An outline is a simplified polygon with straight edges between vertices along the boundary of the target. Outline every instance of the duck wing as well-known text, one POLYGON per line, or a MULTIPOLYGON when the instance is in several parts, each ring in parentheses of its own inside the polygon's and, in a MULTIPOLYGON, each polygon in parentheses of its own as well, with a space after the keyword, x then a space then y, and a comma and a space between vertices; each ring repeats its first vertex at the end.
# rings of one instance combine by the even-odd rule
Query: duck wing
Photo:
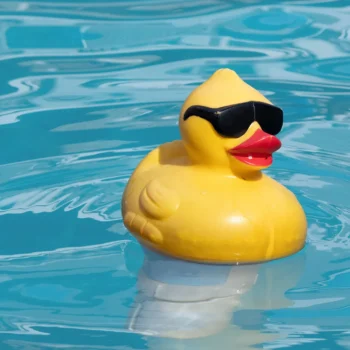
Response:
POLYGON ((168 188, 161 183, 160 181, 155 179, 148 183, 148 184, 141 193, 140 200, 140 204, 141 208, 145 213, 148 217, 160 220, 164 219, 172 215, 176 212, 180 205, 180 198, 176 191, 168 188))

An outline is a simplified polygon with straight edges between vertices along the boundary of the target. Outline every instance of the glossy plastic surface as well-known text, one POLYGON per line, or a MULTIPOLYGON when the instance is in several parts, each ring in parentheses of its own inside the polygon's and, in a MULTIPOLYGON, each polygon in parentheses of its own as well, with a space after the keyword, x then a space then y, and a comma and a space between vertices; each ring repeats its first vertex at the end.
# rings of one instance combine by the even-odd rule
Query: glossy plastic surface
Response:
POLYGON ((250 101, 270 103, 262 94, 242 80, 234 71, 227 69, 220 69, 188 96, 180 112, 179 123, 182 139, 162 145, 147 155, 134 171, 125 190, 122 201, 122 209, 124 224, 144 246, 159 252, 182 259, 199 262, 220 263, 250 263, 266 261, 290 255, 302 249, 305 243, 307 228, 306 216, 294 194, 277 182, 260 171, 272 164, 272 153, 280 148, 281 144, 277 137, 264 133, 257 122, 253 122, 245 134, 238 138, 221 137, 205 119, 194 116, 184 120, 183 114, 191 105, 202 105, 215 108, 250 101))

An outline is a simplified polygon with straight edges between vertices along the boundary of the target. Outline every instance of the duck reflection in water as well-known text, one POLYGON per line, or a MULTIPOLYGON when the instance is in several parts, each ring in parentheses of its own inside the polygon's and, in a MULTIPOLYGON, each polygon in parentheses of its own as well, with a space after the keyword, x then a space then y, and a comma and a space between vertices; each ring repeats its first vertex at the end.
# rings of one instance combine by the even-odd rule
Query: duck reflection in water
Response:
MULTIPOLYGON (((258 329, 244 330, 250 322, 264 322, 264 320, 251 314, 257 311, 261 317, 262 310, 282 308, 290 306, 293 302, 285 297, 285 292, 296 285, 304 264, 304 256, 302 252, 291 257, 263 264, 235 265, 214 265, 200 264, 174 259, 145 249, 145 259, 138 278, 138 292, 128 322, 128 329, 136 333, 146 334, 155 337, 151 342, 157 342, 155 338, 192 339, 206 337, 206 341, 213 337, 218 341, 231 339, 229 343, 240 341, 247 342, 251 345, 276 339, 279 335, 273 334, 263 334, 258 329), (233 316, 236 311, 240 311, 238 319, 233 316)), ((211 345, 202 343, 200 349, 212 349, 211 345)), ((246 344, 241 344, 242 348, 251 348, 246 344)))

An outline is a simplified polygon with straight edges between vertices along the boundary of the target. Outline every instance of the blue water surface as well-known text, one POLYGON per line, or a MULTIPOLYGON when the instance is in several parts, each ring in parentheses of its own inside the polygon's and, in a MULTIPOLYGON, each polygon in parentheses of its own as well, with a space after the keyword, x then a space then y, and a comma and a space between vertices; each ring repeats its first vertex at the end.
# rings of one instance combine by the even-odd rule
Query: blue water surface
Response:
POLYGON ((147 349, 159 350, 298 349, 350 349, 350 2, 346 0, 207 0, 128 0, 114 1, 63 0, 55 1, 0 1, 0 349, 42 350, 53 349, 114 350, 147 349), (146 254, 122 224, 120 202, 127 180, 140 160, 157 145, 178 138, 177 118, 182 103, 192 89, 221 67, 231 68, 285 111, 285 125, 281 135, 283 146, 267 173, 294 191, 309 217, 307 246, 296 255, 266 264, 231 268, 188 265, 146 254))

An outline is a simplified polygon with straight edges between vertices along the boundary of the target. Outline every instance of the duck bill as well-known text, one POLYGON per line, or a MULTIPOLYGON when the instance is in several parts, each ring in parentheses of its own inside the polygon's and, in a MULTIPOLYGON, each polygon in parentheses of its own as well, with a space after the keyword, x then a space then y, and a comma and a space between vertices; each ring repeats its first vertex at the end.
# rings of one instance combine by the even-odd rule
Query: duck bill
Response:
POLYGON ((276 137, 272 135, 266 133, 259 128, 250 138, 241 144, 234 148, 229 150, 229 153, 234 157, 240 161, 251 166, 264 167, 270 166, 272 163, 272 154, 276 151, 281 147, 281 141, 276 137))

